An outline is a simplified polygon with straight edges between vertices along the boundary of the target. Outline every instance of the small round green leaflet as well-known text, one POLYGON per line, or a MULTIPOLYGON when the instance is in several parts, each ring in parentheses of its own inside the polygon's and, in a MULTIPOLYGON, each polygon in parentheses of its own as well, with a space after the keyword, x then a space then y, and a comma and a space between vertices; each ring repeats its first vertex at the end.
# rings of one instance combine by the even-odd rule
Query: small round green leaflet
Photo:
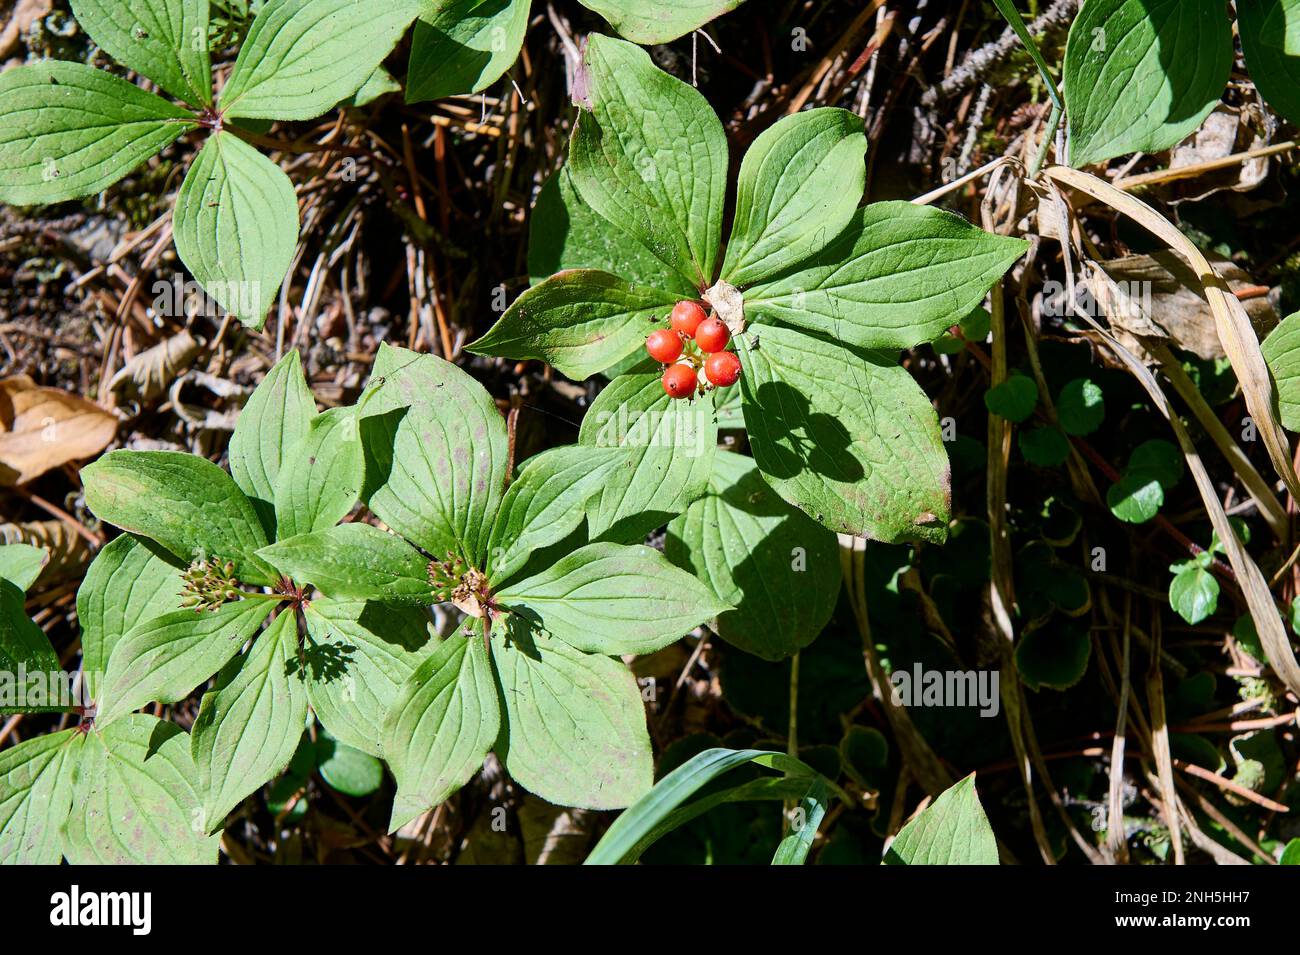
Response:
POLYGON ((368 754, 347 745, 338 743, 331 737, 324 735, 316 742, 317 768, 323 780, 335 790, 353 797, 364 797, 376 791, 383 782, 383 767, 379 760, 368 754))
POLYGON ((647 794, 622 813, 591 852, 584 865, 634 864, 648 847, 664 835, 718 805, 730 802, 757 800, 800 800, 804 821, 781 841, 772 864, 802 864, 828 806, 831 792, 844 798, 838 787, 800 760, 776 752, 714 748, 700 753, 665 776, 647 794), (785 778, 768 777, 716 792, 689 803, 690 798, 709 783, 733 769, 749 763, 785 772, 785 778))
POLYGON ((1049 624, 1024 634, 1016 647, 1015 656, 1017 668, 1026 685, 1033 689, 1046 688, 1064 690, 1076 685, 1086 672, 1091 652, 1091 639, 1086 626, 1049 624))
POLYGON ((1061 428, 1068 434, 1080 436, 1090 434, 1100 428, 1105 416, 1105 407, 1101 388, 1093 381, 1081 378, 1070 381, 1061 390, 1056 401, 1056 408, 1061 428))
POLYGON ((1207 568, 1210 562, 1210 554, 1202 552, 1194 559, 1170 566, 1174 576, 1169 587, 1169 605, 1190 625, 1197 625, 1215 612, 1220 588, 1217 580, 1207 568))
POLYGON ((1015 423, 1023 422, 1033 414, 1038 400, 1038 390, 1034 380, 1025 375, 1015 374, 985 393, 984 404, 989 411, 1015 423))
POLYGON ((1026 460, 1039 467, 1055 467, 1065 462, 1070 455, 1070 446, 1068 440, 1057 427, 1049 426, 1022 429, 1018 434, 1017 439, 1019 447, 1026 460))

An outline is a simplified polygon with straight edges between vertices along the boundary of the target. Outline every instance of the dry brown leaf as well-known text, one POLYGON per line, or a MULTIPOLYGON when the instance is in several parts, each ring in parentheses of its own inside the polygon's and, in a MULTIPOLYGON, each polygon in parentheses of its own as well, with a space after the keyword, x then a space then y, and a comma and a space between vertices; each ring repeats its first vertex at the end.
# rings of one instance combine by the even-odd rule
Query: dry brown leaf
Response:
POLYGON ((162 395, 176 378, 190 367, 200 349, 200 343, 185 329, 133 357, 111 379, 109 389, 121 397, 150 401, 162 395))
MULTIPOLYGON (((1121 284, 1119 291, 1127 293, 1123 302, 1108 301, 1117 290, 1105 283, 1089 283, 1091 292, 1103 305, 1112 325, 1139 338, 1166 337, 1176 346, 1209 361, 1225 357, 1214 316, 1200 281, 1190 263, 1175 250, 1163 250, 1151 255, 1132 255, 1099 263, 1112 282, 1121 284)), ((1261 339, 1278 323, 1279 317, 1266 296, 1258 296, 1241 302, 1257 337, 1261 339)), ((1207 258, 1232 292, 1256 286, 1251 277, 1228 259, 1208 254, 1207 258)))
POLYGON ((55 388, 40 387, 27 375, 18 375, 0 381, 0 485, 21 484, 65 463, 91 457, 103 450, 114 439, 117 423, 116 418, 95 403, 55 388))

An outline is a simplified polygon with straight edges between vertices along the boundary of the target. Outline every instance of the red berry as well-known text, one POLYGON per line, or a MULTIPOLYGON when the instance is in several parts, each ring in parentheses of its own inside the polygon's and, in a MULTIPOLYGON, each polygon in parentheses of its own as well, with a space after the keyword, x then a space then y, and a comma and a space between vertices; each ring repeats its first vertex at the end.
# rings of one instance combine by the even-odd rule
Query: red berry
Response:
POLYGON ((734 352, 726 351, 720 351, 709 355, 705 361, 704 368, 705 375, 712 384, 719 387, 727 387, 735 384, 741 373, 741 363, 738 357, 734 352))
POLYGON ((707 353, 714 353, 721 352, 726 346, 730 339, 730 333, 726 325, 720 320, 716 318, 710 318, 699 325, 695 333, 695 340, 700 349, 707 353))
POLYGON ((698 303, 691 301, 680 301, 673 307, 670 317, 671 328, 676 331, 688 337, 694 336, 698 327, 706 318, 706 312, 698 303))
POLYGON ((685 364, 673 364, 666 369, 662 377, 662 385, 666 393, 674 399, 687 398, 694 394, 697 386, 697 377, 693 368, 685 364))
POLYGON ((657 361, 667 364, 671 363, 681 356, 683 349, 683 345, 680 335, 673 331, 666 329, 657 329, 648 336, 646 343, 646 349, 650 356, 657 361))

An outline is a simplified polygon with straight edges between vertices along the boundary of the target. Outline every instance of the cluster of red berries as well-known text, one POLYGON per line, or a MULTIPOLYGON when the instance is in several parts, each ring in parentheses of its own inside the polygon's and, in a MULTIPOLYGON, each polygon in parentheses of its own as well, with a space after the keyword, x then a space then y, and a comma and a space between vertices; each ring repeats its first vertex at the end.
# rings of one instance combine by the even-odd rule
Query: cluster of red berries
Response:
POLYGON ((674 306, 669 319, 670 328, 653 330, 647 338, 646 349, 651 357, 667 366, 661 379, 664 390, 671 398, 688 398, 711 387, 730 387, 740 378, 741 363, 736 353, 726 350, 730 337, 728 326, 716 317, 707 317, 704 308, 694 301, 681 301, 674 306), (701 368, 707 384, 698 380, 701 368))

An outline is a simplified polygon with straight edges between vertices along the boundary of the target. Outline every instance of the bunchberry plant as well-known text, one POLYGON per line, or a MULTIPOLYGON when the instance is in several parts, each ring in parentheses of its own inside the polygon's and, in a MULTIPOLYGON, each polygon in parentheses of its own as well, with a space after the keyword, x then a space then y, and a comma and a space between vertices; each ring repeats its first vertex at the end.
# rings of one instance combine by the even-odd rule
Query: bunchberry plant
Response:
MULTIPOLYGON (((499 79, 518 58, 534 6, 532 0, 438 0, 433 12, 422 15, 414 28, 406 91, 408 103, 436 99, 452 95, 481 92, 499 79)), ((621 36, 633 42, 648 45, 666 43, 692 32, 716 17, 739 6, 744 0, 580 0, 584 6, 602 16, 621 36)))
POLYGON ((311 120, 359 91, 423 7, 417 0, 268 0, 253 18, 228 78, 214 96, 209 48, 209 3, 205 0, 74 0, 75 18, 101 49, 125 67, 146 77, 181 104, 147 91, 118 76, 81 63, 49 60, 5 71, 0 77, 0 200, 15 205, 46 204, 98 194, 183 135, 200 131, 207 136, 178 190, 171 226, 178 256, 213 299, 247 325, 259 329, 290 266, 298 236, 298 206, 294 188, 286 173, 248 142, 252 127, 273 120, 311 120))
MULTIPOLYGON (((1065 105, 1070 119, 1070 162, 1081 167, 1133 152, 1157 152, 1172 147, 1198 128, 1222 97, 1232 69, 1234 54, 1233 29, 1227 6, 1214 0, 1088 0, 1070 27, 1063 72, 1065 105)), ((1270 105, 1293 122, 1300 122, 1300 59, 1295 55, 1300 38, 1300 4, 1293 0, 1241 0, 1236 4, 1238 33, 1246 65, 1259 92, 1270 105)))
MULTIPOLYGON (((814 109, 783 118, 754 140, 741 161, 729 238, 721 242, 729 160, 725 132, 699 92, 654 67, 645 51, 625 41, 591 35, 576 85, 580 101, 566 166, 542 191, 534 211, 530 271, 539 279, 471 349, 482 354, 545 360, 570 377, 582 379, 614 367, 647 343, 647 333, 681 302, 704 301, 732 341, 740 364, 740 402, 754 460, 777 492, 832 530, 888 540, 944 538, 949 512, 948 466, 934 409, 914 380, 884 353, 935 339, 972 311, 1026 247, 1023 241, 987 234, 950 213, 898 201, 858 207, 864 189, 866 140, 859 117, 840 109, 814 109)), ((692 376, 672 365, 662 387, 678 398, 692 394, 692 376)), ((706 345, 715 345, 722 335, 710 324, 706 345)), ((693 403, 708 413, 713 394, 693 403)), ((724 381, 735 370, 717 369, 724 381)))
MULTIPOLYGON (((360 430, 367 392, 356 406, 318 413, 295 351, 269 371, 241 413, 230 444, 230 473, 200 456, 164 451, 112 451, 82 471, 87 503, 100 518, 127 531, 98 555, 79 594, 87 678, 95 673, 88 733, 106 733, 144 703, 180 701, 217 673, 216 685, 204 695, 185 751, 192 757, 202 833, 222 828, 227 813, 288 765, 303 733, 309 706, 333 739, 377 756, 382 716, 396 689, 430 650, 427 616, 412 608, 392 609, 355 600, 333 600, 312 594, 302 580, 273 567, 258 554, 269 543, 331 526, 352 511, 360 495, 365 469, 360 430)), ((112 820, 99 820, 94 839, 120 835, 112 820)))
POLYGON ((648 547, 580 539, 587 504, 632 457, 620 448, 561 447, 530 458, 509 485, 509 443, 505 422, 487 392, 462 371, 441 359, 384 347, 375 361, 376 386, 367 403, 367 450, 374 462, 365 497, 370 511, 396 533, 357 522, 302 533, 256 551, 257 558, 336 600, 375 601, 398 607, 450 602, 466 615, 459 632, 438 645, 403 686, 386 718, 381 749, 399 784, 391 826, 397 828, 461 787, 494 749, 518 784, 554 803, 591 808, 624 807, 650 788, 652 764, 640 690, 618 655, 653 652, 730 607, 701 583, 648 547))

